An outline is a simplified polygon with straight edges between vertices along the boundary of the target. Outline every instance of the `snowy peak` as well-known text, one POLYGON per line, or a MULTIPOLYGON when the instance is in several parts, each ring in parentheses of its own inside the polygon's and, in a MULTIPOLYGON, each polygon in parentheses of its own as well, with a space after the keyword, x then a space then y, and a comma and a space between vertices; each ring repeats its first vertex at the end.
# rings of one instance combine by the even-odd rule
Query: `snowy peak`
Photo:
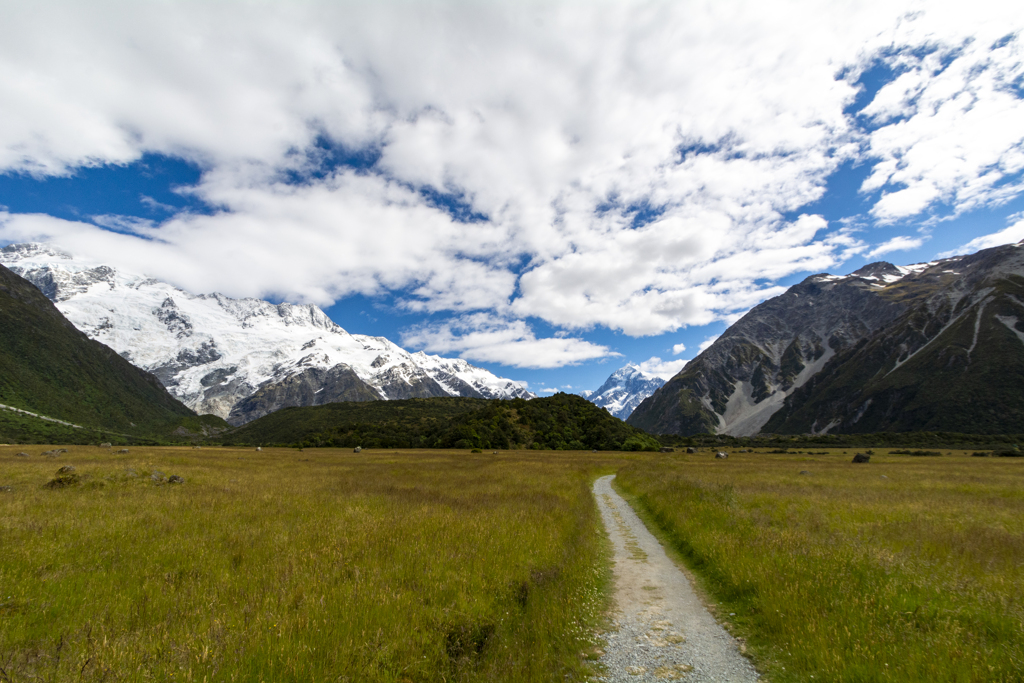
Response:
POLYGON ((625 420, 641 402, 665 384, 665 380, 645 372, 634 364, 629 364, 612 373, 604 383, 595 391, 580 392, 580 395, 599 406, 604 407, 616 417, 625 420))
POLYGON ((178 399, 200 413, 212 413, 239 424, 281 407, 342 400, 369 400, 440 396, 468 396, 484 398, 534 398, 523 386, 460 360, 407 352, 386 338, 349 334, 315 305, 277 304, 254 298, 234 299, 218 293, 196 295, 158 280, 81 260, 46 245, 26 244, 5 247, 0 254, 0 262, 38 287, 76 327, 140 367, 155 374, 178 399))

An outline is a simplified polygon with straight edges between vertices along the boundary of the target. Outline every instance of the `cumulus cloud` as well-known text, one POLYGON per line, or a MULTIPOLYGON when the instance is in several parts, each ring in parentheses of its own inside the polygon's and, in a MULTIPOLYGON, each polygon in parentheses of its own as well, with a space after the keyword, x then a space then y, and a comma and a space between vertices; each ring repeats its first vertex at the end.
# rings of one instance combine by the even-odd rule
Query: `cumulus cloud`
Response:
POLYGON ((976 238, 950 251, 938 254, 937 258, 946 258, 958 255, 973 253, 980 250, 1007 244, 1015 244, 1024 240, 1024 218, 1000 231, 976 238))
POLYGON ((95 217, 92 224, 10 214, 0 219, 0 240, 46 239, 68 249, 167 279, 188 289, 328 304, 346 295, 391 293, 406 310, 450 318, 409 332, 407 344, 523 367, 550 367, 610 355, 608 348, 570 336, 537 339, 524 320, 535 317, 570 332, 602 326, 639 337, 729 319, 783 290, 773 281, 803 271, 820 272, 870 248, 857 236, 804 209, 823 196, 828 179, 845 160, 872 164, 863 191, 881 193, 870 214, 881 223, 916 216, 946 202, 959 211, 1004 201, 1022 191, 1024 120, 1020 88, 1023 21, 1003 4, 861 2, 857 4, 614 2, 596 9, 583 3, 409 3, 393 2, 213 3, 42 2, 0 8, 0 171, 67 176, 82 167, 129 163, 150 152, 185 158, 203 169, 196 186, 182 189, 214 208, 210 215, 180 214, 156 225, 125 216, 95 217), (900 73, 857 115, 848 114, 860 74, 881 60, 900 73), (330 150, 368 160, 357 169, 329 163, 330 150))
POLYGON ((404 344, 436 353, 457 355, 468 360, 497 363, 522 368, 552 368, 575 364, 583 361, 622 355, 606 347, 577 338, 565 337, 537 338, 528 324, 520 320, 501 320, 483 312, 443 323, 422 325, 405 332, 401 338, 404 344))
POLYGON ((703 352, 708 348, 718 339, 720 335, 715 335, 705 339, 699 346, 699 352, 703 352))
POLYGON ((902 251, 915 249, 923 245, 926 240, 926 237, 896 236, 872 249, 865 254, 866 258, 873 258, 888 253, 896 251, 902 251))
POLYGON ((654 356, 638 364, 639 368, 646 373, 668 380, 678 373, 690 361, 686 360, 672 360, 664 361, 659 357, 654 356))
POLYGON ((891 35, 896 44, 917 45, 917 50, 893 51, 882 60, 901 75, 883 86, 861 113, 878 127, 867 135, 868 155, 877 161, 862 186, 863 192, 883 191, 870 213, 882 223, 919 215, 938 205, 948 205, 955 215, 983 206, 1003 204, 1024 190, 1024 102, 1018 86, 1024 76, 1024 43, 1019 12, 1006 6, 1003 18, 988 5, 979 16, 974 7, 960 3, 953 5, 939 5, 919 21, 911 19, 894 28, 891 35), (971 26, 971 33, 957 36, 956 26, 971 26))
POLYGON ((678 343, 673 346, 672 351, 673 355, 678 355, 687 349, 684 343, 678 343))

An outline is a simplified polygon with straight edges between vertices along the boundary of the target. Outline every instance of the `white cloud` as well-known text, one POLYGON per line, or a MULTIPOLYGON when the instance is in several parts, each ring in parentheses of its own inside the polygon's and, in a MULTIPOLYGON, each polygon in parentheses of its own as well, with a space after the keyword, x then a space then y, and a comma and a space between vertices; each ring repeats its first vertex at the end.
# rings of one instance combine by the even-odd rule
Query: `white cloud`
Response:
POLYGON ((715 335, 705 339, 699 346, 699 353, 704 351, 708 348, 718 339, 720 335, 715 335))
POLYGON ((1024 218, 1014 223, 1003 230, 976 238, 954 250, 938 254, 936 258, 947 258, 953 256, 973 253, 980 250, 1007 244, 1014 244, 1024 240, 1024 218))
POLYGON ((678 343, 673 346, 672 351, 673 355, 678 355, 687 349, 684 343, 678 343))
POLYGON ((408 331, 402 335, 403 343, 414 348, 442 354, 456 354, 467 360, 496 363, 523 368, 552 368, 575 364, 583 361, 622 355, 603 346, 575 338, 537 338, 531 328, 523 321, 510 321, 495 318, 487 314, 472 314, 456 320, 432 325, 423 325, 408 331))
POLYGON ((862 113, 880 126, 867 135, 868 155, 878 160, 861 188, 866 192, 884 190, 870 213, 881 222, 890 222, 925 213, 940 203, 950 205, 955 215, 983 206, 1001 204, 1024 191, 1024 100, 1012 84, 1024 78, 1024 38, 1020 32, 1022 16, 1016 8, 999 8, 983 4, 980 14, 973 4, 955 3, 933 7, 919 20, 904 21, 889 34, 897 45, 917 46, 917 51, 892 51, 885 61, 904 73, 881 88, 862 113))
POLYGON ((67 249, 161 277, 191 290, 329 303, 348 294, 392 292, 408 311, 455 316, 409 335, 422 347, 526 367, 547 367, 610 355, 607 348, 570 337, 537 339, 522 320, 534 316, 566 331, 603 326, 637 336, 732 319, 781 289, 773 281, 801 271, 826 271, 868 247, 854 233, 800 210, 821 197, 830 174, 847 159, 874 163, 863 189, 884 192, 871 213, 879 222, 902 219, 951 201, 958 211, 1002 201, 1019 192, 1024 159, 1024 109, 1011 84, 1022 74, 1020 34, 991 50, 994 40, 1024 26, 1009 4, 876 1, 854 4, 612 2, 607 4, 484 2, 139 3, 100 1, 7 3, 0 11, 0 170, 64 176, 82 166, 129 163, 150 151, 197 162, 204 175, 189 192, 217 209, 212 215, 183 214, 157 226, 114 215, 96 219, 123 232, 37 216, 6 215, 0 225, 0 240, 47 239, 67 249), (843 112, 855 96, 855 78, 881 55, 905 72, 878 92, 864 113, 874 131, 843 112), (316 168, 317 140, 352 150, 377 150, 380 160, 370 172, 316 168), (431 204, 418 189, 456 194, 486 221, 462 223, 431 204), (641 206, 651 209, 650 220, 633 223, 641 206), (297 186, 282 182, 291 172, 307 179, 297 186))
POLYGON ((644 372, 668 380, 678 373, 690 360, 674 360, 664 361, 659 357, 654 356, 638 364, 638 367, 644 372))
POLYGON ((865 257, 870 259, 888 253, 896 251, 904 251, 918 248, 923 245, 927 237, 896 236, 865 253, 865 257))

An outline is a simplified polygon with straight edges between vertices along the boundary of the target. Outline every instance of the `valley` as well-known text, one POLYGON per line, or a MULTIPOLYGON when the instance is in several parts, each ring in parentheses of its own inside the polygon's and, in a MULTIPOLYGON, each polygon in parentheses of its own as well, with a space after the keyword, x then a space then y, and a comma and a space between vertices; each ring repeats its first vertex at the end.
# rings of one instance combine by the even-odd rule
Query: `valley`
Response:
MULTIPOLYGON (((730 452, 724 461, 706 447, 693 454, 545 451, 390 450, 133 447, 122 453, 93 446, 72 446, 50 458, 42 447, 0 446, 0 518, 3 524, 0 666, 7 680, 97 681, 142 676, 163 680, 215 680, 506 681, 599 680, 615 636, 611 552, 591 486, 598 477, 618 472, 615 485, 688 576, 700 600, 767 681, 1012 680, 1022 676, 1020 547, 1024 536, 1020 480, 1024 458, 976 458, 968 451, 945 451, 928 458, 875 449, 867 465, 850 464, 854 449, 819 449, 812 453, 730 452)), ((702 630, 680 619, 671 623, 686 643, 651 646, 673 661, 628 676, 630 681, 699 680, 716 673, 698 662, 702 630)), ((655 608, 661 595, 642 586, 632 588, 655 608)))

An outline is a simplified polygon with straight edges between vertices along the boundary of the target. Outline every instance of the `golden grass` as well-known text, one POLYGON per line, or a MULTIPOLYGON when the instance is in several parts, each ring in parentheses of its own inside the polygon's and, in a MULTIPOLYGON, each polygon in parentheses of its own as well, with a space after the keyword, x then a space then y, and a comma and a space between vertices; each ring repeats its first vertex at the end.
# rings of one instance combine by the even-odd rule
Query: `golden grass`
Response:
POLYGON ((92 447, 74 447, 54 460, 38 455, 49 447, 0 447, 0 495, 0 681, 462 681, 557 681, 585 679, 589 670, 580 653, 593 647, 592 632, 605 606, 608 552, 589 486, 595 475, 625 461, 619 455, 541 452, 471 455, 464 451, 353 452, 342 450, 132 448, 127 455, 92 447), (44 487, 62 464, 73 464, 82 482, 56 490, 44 487), (157 483, 152 472, 185 477, 184 485, 157 483))
POLYGON ((1024 460, 970 457, 967 452, 947 452, 941 457, 892 456, 878 448, 868 464, 851 465, 853 450, 796 454, 732 453, 728 460, 714 460, 711 452, 634 462, 620 471, 617 482, 661 529, 718 602, 718 610, 747 640, 758 664, 771 681, 1024 681, 1024 460))

